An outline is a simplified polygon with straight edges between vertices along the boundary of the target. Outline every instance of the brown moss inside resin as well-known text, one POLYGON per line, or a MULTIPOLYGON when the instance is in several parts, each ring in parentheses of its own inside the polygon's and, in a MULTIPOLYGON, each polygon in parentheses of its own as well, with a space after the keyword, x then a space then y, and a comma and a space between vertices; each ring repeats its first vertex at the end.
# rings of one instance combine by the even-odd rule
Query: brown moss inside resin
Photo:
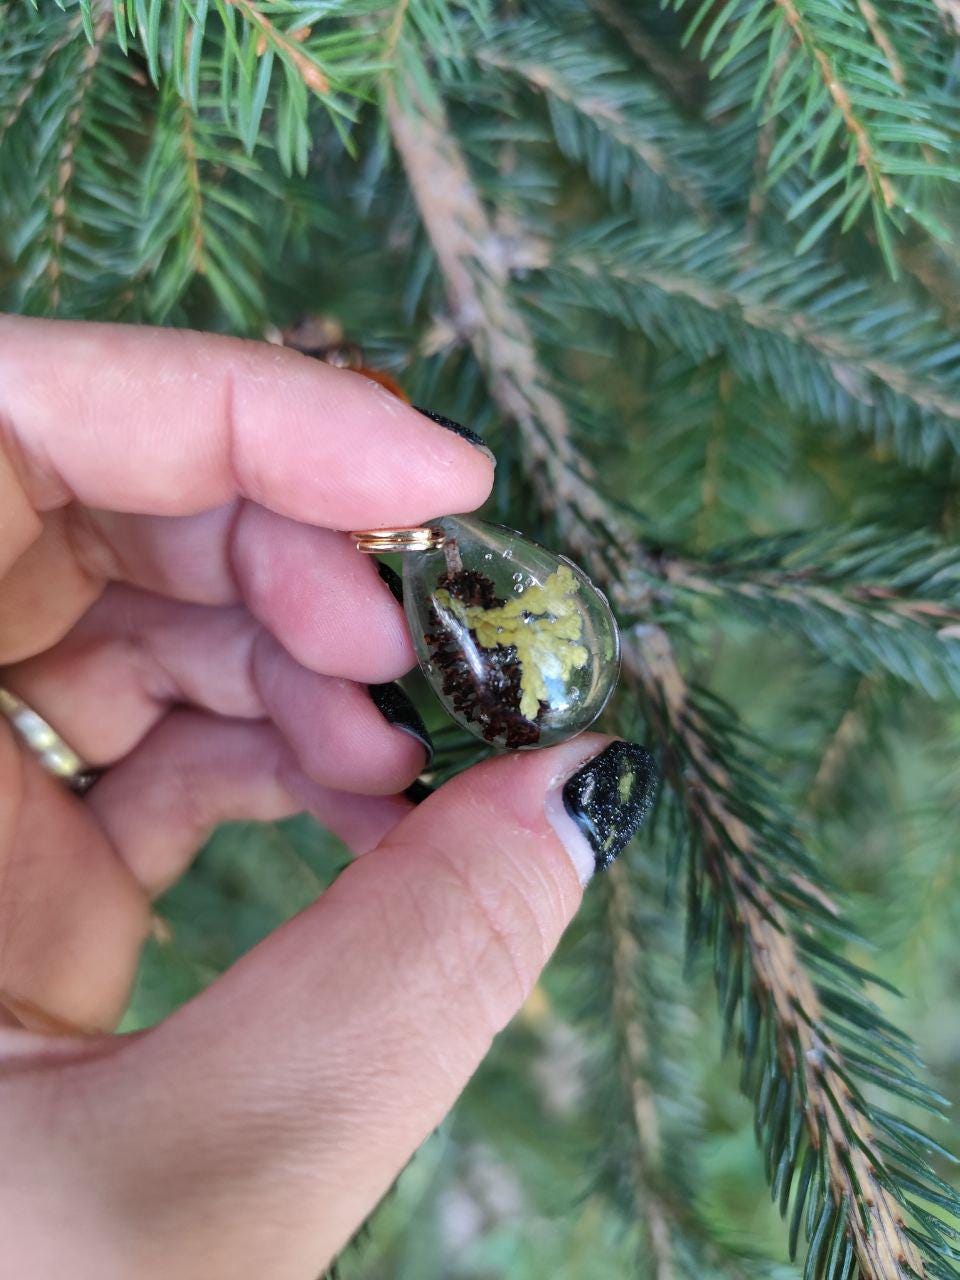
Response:
POLYGON ((569 567, 562 565, 540 585, 534 585, 521 596, 506 599, 498 595, 493 580, 477 570, 446 571, 437 581, 424 639, 440 679, 441 687, 456 712, 470 722, 486 740, 514 749, 536 745, 540 739, 542 718, 549 708, 549 683, 567 681, 572 673, 586 664, 590 655, 582 643, 583 620, 575 599, 579 585, 569 567))

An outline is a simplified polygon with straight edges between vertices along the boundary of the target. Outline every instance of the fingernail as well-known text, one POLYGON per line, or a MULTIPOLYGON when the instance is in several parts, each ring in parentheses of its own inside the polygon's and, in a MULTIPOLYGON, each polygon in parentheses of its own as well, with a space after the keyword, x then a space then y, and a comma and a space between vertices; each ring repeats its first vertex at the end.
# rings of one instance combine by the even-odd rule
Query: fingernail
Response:
POLYGON ((404 790, 403 795, 417 805, 421 803, 434 793, 436 788, 418 778, 404 790))
POLYGON ((28 1030, 54 1035, 88 1036, 97 1035, 96 1029, 74 1024, 48 1012, 31 1002, 16 996, 6 991, 0 991, 0 1006, 9 1012, 16 1025, 28 1030))
POLYGON ((403 591, 402 580, 399 574, 386 563, 377 561, 377 569, 382 581, 386 584, 398 603, 403 604, 403 591))
POLYGON ((374 704, 389 724, 402 730, 420 742, 427 754, 427 766, 432 761, 434 754, 434 747, 428 731, 414 705, 400 685, 396 682, 368 685, 370 696, 374 704))
POLYGON ((584 886, 592 875, 609 867, 637 832, 650 811, 656 790, 657 772, 653 756, 639 744, 618 740, 581 766, 548 801, 546 812, 572 859, 584 886))
POLYGON ((469 442, 486 454, 496 467, 496 457, 479 434, 447 417, 417 405, 414 408, 432 421, 444 428, 453 432, 469 442))

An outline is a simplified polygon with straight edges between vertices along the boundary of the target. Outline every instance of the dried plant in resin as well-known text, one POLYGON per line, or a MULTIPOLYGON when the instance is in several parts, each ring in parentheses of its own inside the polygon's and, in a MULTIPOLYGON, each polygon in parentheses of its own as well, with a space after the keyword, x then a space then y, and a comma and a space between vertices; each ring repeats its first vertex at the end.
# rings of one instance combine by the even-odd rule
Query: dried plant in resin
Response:
POLYGON ((551 745, 584 730, 599 714, 615 686, 619 667, 619 634, 607 601, 579 568, 514 531, 467 518, 448 518, 435 523, 444 536, 441 547, 404 557, 404 604, 423 669, 447 710, 459 723, 489 743, 509 750, 551 745))

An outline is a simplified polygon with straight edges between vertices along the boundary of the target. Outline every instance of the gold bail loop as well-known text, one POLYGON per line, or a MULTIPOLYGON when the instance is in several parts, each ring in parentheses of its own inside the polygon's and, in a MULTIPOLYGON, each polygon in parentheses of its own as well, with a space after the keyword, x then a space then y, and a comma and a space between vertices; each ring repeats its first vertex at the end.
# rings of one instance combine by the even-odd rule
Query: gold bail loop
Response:
POLYGON ((351 531, 349 535, 354 541, 358 551, 368 554, 381 554, 416 551, 420 552, 436 549, 442 546, 445 540, 444 535, 439 529, 428 526, 409 528, 389 528, 370 530, 351 531))

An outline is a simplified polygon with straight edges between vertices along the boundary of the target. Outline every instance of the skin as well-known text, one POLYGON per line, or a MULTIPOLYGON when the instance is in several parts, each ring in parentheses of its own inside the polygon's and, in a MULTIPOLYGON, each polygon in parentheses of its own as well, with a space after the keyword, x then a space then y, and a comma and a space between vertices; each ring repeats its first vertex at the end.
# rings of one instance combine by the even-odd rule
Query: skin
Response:
POLYGON ((580 900, 581 888, 555 799, 564 778, 607 743, 593 734, 552 749, 492 760, 460 776, 415 809, 398 794, 423 768, 422 747, 381 718, 361 686, 402 676, 415 662, 400 606, 341 529, 412 524, 477 507, 489 494, 493 470, 485 455, 361 377, 273 347, 184 333, 0 317, 0 680, 37 708, 105 776, 82 801, 44 773, 0 720, 0 1223, 5 1266, 15 1275, 194 1280, 312 1280, 344 1244, 455 1100, 497 1033, 522 1003, 580 900), (224 818, 274 819, 308 809, 360 855, 326 894, 159 1027, 133 1036, 113 1036, 150 922, 150 899, 180 877, 207 832, 224 818))

